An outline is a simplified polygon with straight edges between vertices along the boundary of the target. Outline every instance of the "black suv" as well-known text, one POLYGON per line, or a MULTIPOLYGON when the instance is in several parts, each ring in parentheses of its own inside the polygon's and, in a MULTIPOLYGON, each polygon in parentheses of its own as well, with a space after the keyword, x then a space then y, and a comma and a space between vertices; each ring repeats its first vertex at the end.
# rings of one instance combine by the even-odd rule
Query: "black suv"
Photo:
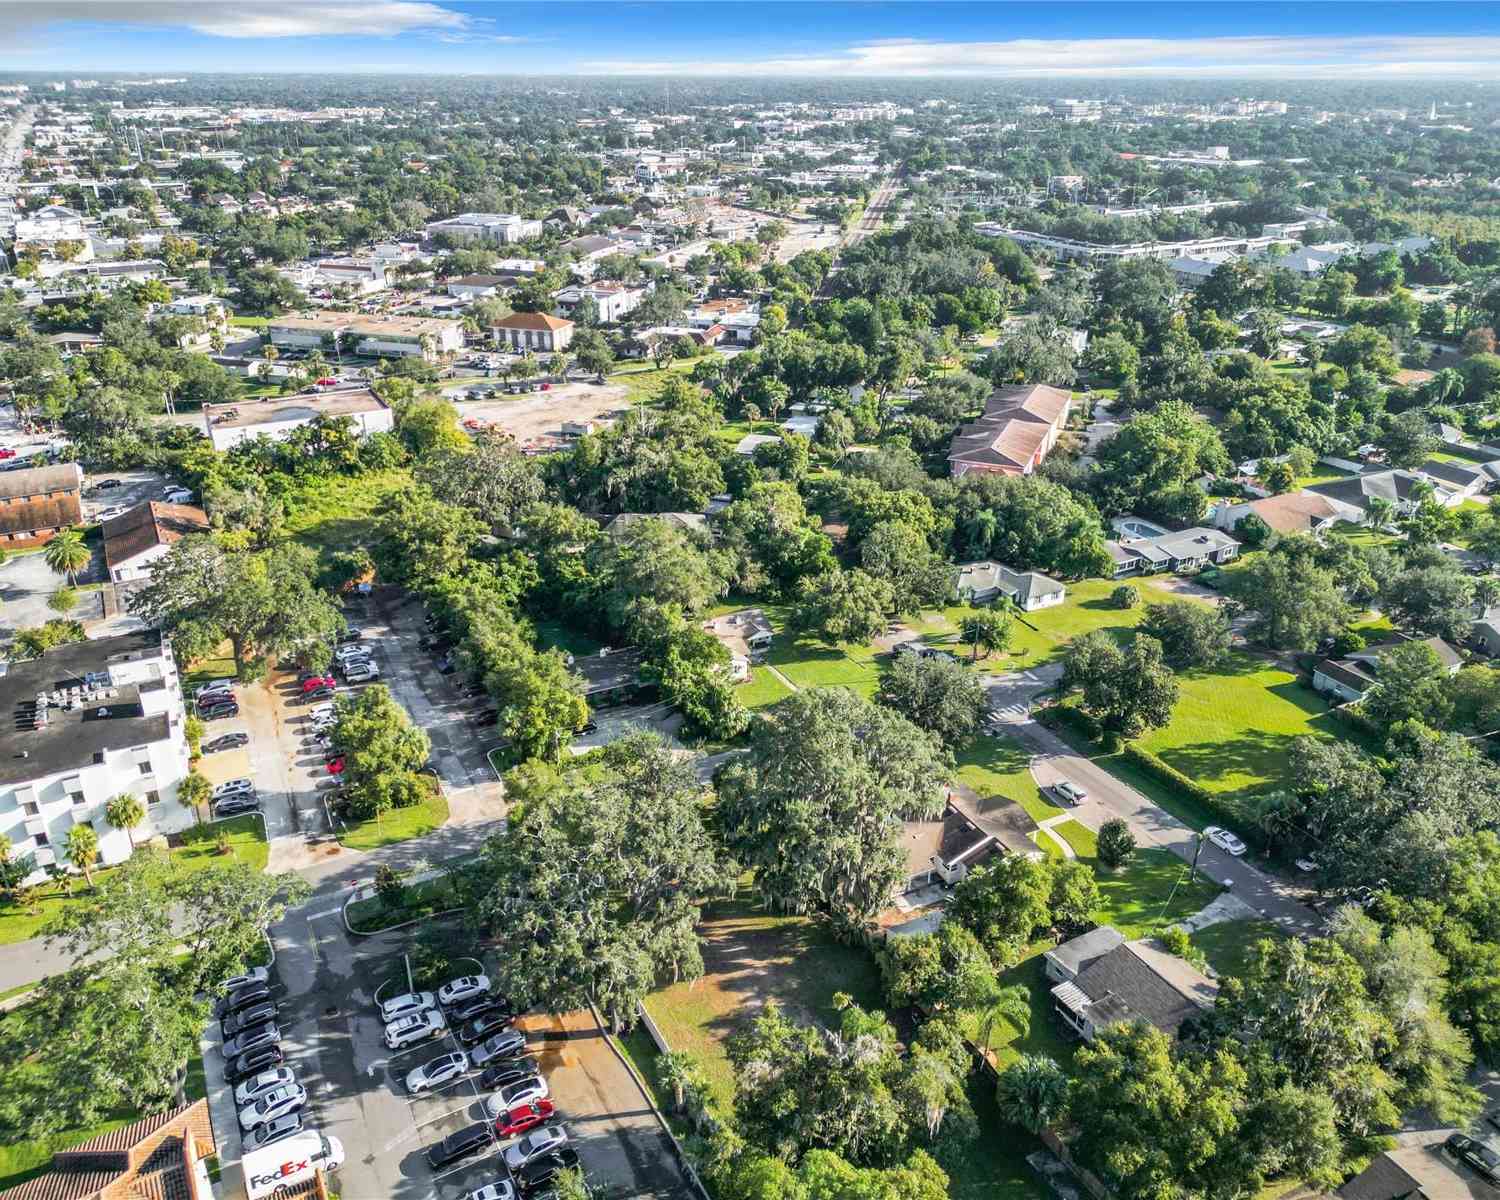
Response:
POLYGON ((237 1058, 226 1070, 226 1083, 237 1084, 243 1080, 268 1069, 282 1065, 284 1061, 284 1055, 279 1046, 272 1044, 248 1051, 237 1058))
POLYGON ((505 997, 485 992, 469 998, 461 1002, 445 1007, 445 1011, 452 1022, 460 1023, 471 1020, 480 1015, 494 1009, 510 1010, 511 1006, 505 997))
POLYGON ((579 1167, 579 1156, 575 1150, 566 1145, 526 1165, 515 1176, 522 1192, 529 1195, 554 1181, 561 1172, 579 1167))
POLYGON ((489 1010, 463 1024, 459 1031, 460 1041, 467 1046, 484 1040, 492 1034, 508 1028, 515 1020, 514 1015, 502 1009, 489 1010))
POLYGON ((493 1140, 490 1123, 477 1122, 452 1134, 427 1149, 426 1155, 430 1168, 438 1170, 488 1149, 493 1140))

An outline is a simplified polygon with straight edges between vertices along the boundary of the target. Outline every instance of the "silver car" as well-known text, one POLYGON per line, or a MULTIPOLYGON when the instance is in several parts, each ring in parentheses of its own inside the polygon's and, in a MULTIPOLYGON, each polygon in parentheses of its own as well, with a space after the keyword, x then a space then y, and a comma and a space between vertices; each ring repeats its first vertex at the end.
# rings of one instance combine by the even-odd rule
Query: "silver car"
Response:
POLYGON ((269 1122, 296 1112, 304 1106, 307 1098, 305 1088, 292 1082, 274 1089, 239 1111, 239 1121, 242 1129, 247 1131, 269 1122))
POLYGON ((258 1074, 240 1084, 235 1091, 235 1102, 238 1107, 243 1108, 252 1104, 275 1089, 296 1083, 293 1071, 287 1067, 278 1067, 258 1074))

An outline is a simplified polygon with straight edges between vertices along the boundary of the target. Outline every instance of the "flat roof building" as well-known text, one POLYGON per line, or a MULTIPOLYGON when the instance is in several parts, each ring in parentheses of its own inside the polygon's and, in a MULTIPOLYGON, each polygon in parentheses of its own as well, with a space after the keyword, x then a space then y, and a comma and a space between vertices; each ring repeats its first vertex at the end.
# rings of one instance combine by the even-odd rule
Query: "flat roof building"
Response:
POLYGON ((320 419, 348 418, 359 436, 392 431, 394 423, 392 412, 388 405, 369 388, 334 391, 203 406, 204 432, 217 450, 224 451, 242 442, 263 436, 276 440, 284 439, 294 430, 320 419))

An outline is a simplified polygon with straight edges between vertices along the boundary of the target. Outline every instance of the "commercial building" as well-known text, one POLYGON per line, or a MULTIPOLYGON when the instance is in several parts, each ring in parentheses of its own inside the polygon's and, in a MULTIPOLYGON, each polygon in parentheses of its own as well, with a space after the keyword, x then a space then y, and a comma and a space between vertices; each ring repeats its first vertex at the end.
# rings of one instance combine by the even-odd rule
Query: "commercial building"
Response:
POLYGON ((45 544, 62 529, 82 523, 81 491, 83 472, 76 463, 0 472, 0 542, 7 547, 27 547, 45 544))
POLYGON ((258 402, 248 401, 203 407, 204 430, 216 450, 224 451, 241 442, 263 436, 276 440, 284 439, 294 430, 320 419, 348 418, 358 435, 392 431, 393 415, 388 405, 369 389, 358 388, 315 394, 305 394, 288 397, 270 397, 258 402))
POLYGON ((566 287, 556 294, 555 301, 558 306, 558 315, 571 317, 586 300, 592 300, 596 307, 598 319, 601 323, 615 323, 639 307, 646 295, 646 289, 620 284, 594 284, 566 287))
POLYGON ((542 221, 524 219, 516 214, 480 213, 464 213, 451 218, 426 224, 425 231, 429 238, 442 236, 452 241, 465 243, 510 244, 541 236, 542 221))
POLYGON ((280 348, 333 350, 337 346, 368 357, 420 357, 429 360, 463 349, 464 341, 461 321, 436 318, 387 316, 375 317, 343 312, 324 312, 273 318, 266 327, 271 343, 280 348))
POLYGON ((498 341, 514 350, 552 353, 564 350, 570 345, 574 330, 572 321, 537 312, 516 312, 495 323, 492 328, 498 341))
POLYGON ((0 834, 9 839, 14 857, 34 856, 36 881, 44 880, 46 866, 64 862, 61 850, 72 827, 88 823, 96 832, 101 864, 122 863, 142 838, 178 831, 195 823, 194 811, 177 801, 178 786, 189 770, 184 704, 170 643, 154 630, 59 646, 36 659, 10 663, 0 679, 0 706, 12 719, 0 732, 0 834), (133 831, 112 828, 104 818, 104 804, 120 794, 136 795, 147 812, 143 826, 133 831))

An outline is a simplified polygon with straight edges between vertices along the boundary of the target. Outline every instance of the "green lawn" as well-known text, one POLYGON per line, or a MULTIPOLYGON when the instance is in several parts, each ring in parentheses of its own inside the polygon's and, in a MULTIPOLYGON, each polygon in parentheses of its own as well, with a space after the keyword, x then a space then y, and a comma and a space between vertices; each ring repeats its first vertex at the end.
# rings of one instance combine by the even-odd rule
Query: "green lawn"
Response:
POLYGON ((863 948, 841 945, 824 928, 805 918, 769 914, 751 897, 708 905, 699 928, 706 975, 694 982, 677 984, 654 992, 646 999, 646 1008, 673 1049, 688 1051, 703 1068, 716 1097, 727 1106, 732 1099, 733 1079, 723 1044, 767 998, 777 998, 790 1018, 836 1026, 838 1018, 831 1001, 836 992, 846 992, 865 1008, 880 1007, 879 977, 872 956, 863 948))
POLYGON ((830 647, 812 639, 780 632, 765 660, 774 666, 798 688, 840 686, 847 687, 868 698, 873 696, 878 686, 879 668, 873 647, 849 645, 830 647))
MULTIPOLYGON (((1065 1068, 1070 1067, 1075 1043, 1062 1035, 1058 1019, 1052 1014, 1051 983, 1044 975, 1044 952, 1054 946, 1051 941, 1034 944, 1021 962, 1001 973, 1000 981, 1003 986, 1022 985, 1027 989, 1031 1009, 1029 1027, 1024 1037, 1016 1026, 1003 1019, 997 1021, 991 1033, 988 1049, 998 1069, 1003 1069, 1024 1054, 1042 1054, 1053 1058, 1065 1068)), ((977 1010, 965 1010, 959 1015, 966 1034, 977 1046, 981 1044, 980 1034, 981 1016, 977 1010)))
POLYGON ((670 374, 690 372, 699 359, 674 360, 666 369, 657 369, 649 359, 643 364, 624 367, 607 377, 609 384, 623 386, 627 389, 627 402, 632 405, 639 404, 654 400, 661 385, 670 374))
POLYGON ((542 649, 559 649, 577 656, 593 654, 599 650, 602 644, 592 636, 572 628, 559 621, 551 620, 535 622, 538 641, 542 649))
POLYGON ((190 690, 195 686, 218 679, 237 677, 237 668, 228 642, 224 642, 214 655, 193 661, 189 668, 182 673, 183 690, 190 690))
POLYGON ((127 1125, 138 1119, 138 1113, 109 1118, 93 1125, 61 1131, 40 1139, 19 1141, 0 1146, 0 1190, 7 1190, 43 1173, 48 1169, 55 1153, 127 1125))
POLYGON ((1063 838, 1079 858, 1094 859, 1097 855, 1097 837, 1096 833, 1073 818, 1050 827, 1052 832, 1063 838))
POLYGON ((372 517, 382 508, 385 495, 409 482, 409 473, 402 468, 353 476, 332 476, 304 480, 288 495, 286 529, 293 538, 320 551, 341 551, 370 541, 372 517))
POLYGON ((453 909, 458 901, 451 875, 444 874, 436 878, 422 881, 408 886, 403 904, 393 909, 388 907, 379 896, 350 903, 345 913, 349 924, 364 933, 374 933, 391 926, 453 909))
MULTIPOLYGON (((174 858, 195 870, 209 869, 233 859, 263 871, 269 857, 261 817, 249 814, 223 821, 193 827, 169 839, 170 852, 174 858), (229 857, 219 854, 217 840, 221 832, 229 834, 229 857)), ((39 888, 34 903, 24 906, 10 900, 0 902, 0 944, 10 944, 36 937, 49 922, 88 897, 88 889, 81 877, 74 877, 71 893, 60 885, 46 884, 39 888)), ((110 874, 112 868, 93 872, 96 883, 110 874)))
POLYGON ((228 323, 232 326, 247 328, 264 328, 269 324, 270 318, 259 316, 229 316, 228 323))
POLYGON ((1279 939, 1285 936, 1284 931, 1272 921, 1247 919, 1215 923, 1191 934, 1192 944, 1204 953, 1210 966, 1221 976, 1235 976, 1243 972, 1252 944, 1263 939, 1279 939))
POLYGON ((1189 865, 1167 849, 1137 849, 1130 862, 1116 874, 1096 867, 1102 906, 1093 914, 1097 923, 1112 925, 1130 940, 1156 935, 1173 923, 1201 910, 1219 895, 1220 889, 1200 876, 1193 883, 1188 883, 1189 865))
POLYGON ((448 820, 449 808, 447 800, 439 793, 418 804, 407 808, 394 809, 380 817, 356 824, 343 826, 339 836, 340 842, 347 848, 368 851, 428 834, 439 828, 448 820))
POLYGON ((791 689, 763 665, 752 668, 750 679, 736 688, 735 694, 745 706, 752 709, 770 706, 792 694, 791 689))
POLYGON ((1010 737, 976 736, 955 755, 957 782, 971 788, 982 798, 1000 795, 1019 803, 1036 822, 1061 814, 1064 810, 1050 803, 1044 796, 1029 771, 1029 753, 1017 742, 1010 737))

